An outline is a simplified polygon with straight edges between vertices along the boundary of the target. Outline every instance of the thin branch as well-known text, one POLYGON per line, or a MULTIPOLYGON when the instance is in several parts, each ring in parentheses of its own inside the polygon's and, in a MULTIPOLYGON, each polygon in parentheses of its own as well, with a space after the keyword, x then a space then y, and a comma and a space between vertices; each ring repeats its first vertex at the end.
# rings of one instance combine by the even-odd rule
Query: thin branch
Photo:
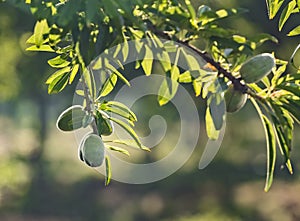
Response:
POLYGON ((157 29, 156 28, 153 24, 149 23, 148 24, 148 28, 154 33, 159 36, 169 40, 173 40, 185 46, 193 51, 197 54, 204 60, 209 63, 213 66, 218 70, 219 74, 223 74, 224 76, 225 77, 231 81, 235 88, 235 89, 240 91, 243 93, 249 94, 250 96, 259 100, 264 100, 264 98, 258 95, 254 92, 253 93, 252 89, 245 84, 241 83, 240 79, 233 76, 231 72, 228 71, 221 66, 219 62, 217 62, 212 58, 209 56, 207 52, 202 51, 196 47, 190 44, 186 41, 182 41, 178 39, 174 40, 171 36, 164 32, 157 29))
POLYGON ((84 96, 86 101, 86 105, 85 110, 93 117, 93 121, 91 122, 91 126, 94 134, 98 134, 98 129, 96 123, 95 118, 93 114, 93 111, 91 107, 94 105, 92 99, 91 100, 89 90, 84 78, 84 76, 82 73, 80 81, 82 82, 83 86, 84 96))
MULTIPOLYGON (((93 111, 91 107, 94 105, 92 98, 91 100, 89 89, 87 85, 83 74, 85 70, 85 64, 81 55, 79 47, 79 43, 77 42, 75 47, 75 51, 77 55, 81 69, 82 72, 80 80, 81 81, 83 85, 84 97, 86 101, 86 105, 85 109, 93 118, 92 123, 91 121, 91 126, 94 134, 99 134, 98 132, 98 128, 97 128, 95 116, 93 115, 93 111)), ((90 74, 89 72, 88 74, 90 74)))

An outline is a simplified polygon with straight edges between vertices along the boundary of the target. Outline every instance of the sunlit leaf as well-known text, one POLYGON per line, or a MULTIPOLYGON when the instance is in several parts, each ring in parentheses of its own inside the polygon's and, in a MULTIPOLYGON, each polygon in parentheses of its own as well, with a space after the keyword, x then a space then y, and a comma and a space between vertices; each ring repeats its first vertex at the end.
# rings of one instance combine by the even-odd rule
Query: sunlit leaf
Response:
POLYGON ((279 21, 279 30, 281 31, 284 25, 290 16, 296 6, 296 1, 292 0, 294 1, 290 1, 286 7, 284 9, 281 14, 279 21))
POLYGON ((129 115, 130 115, 129 119, 132 121, 137 121, 137 118, 134 112, 129 109, 126 105, 117 101, 109 101, 101 105, 101 109, 103 110, 107 110, 107 108, 111 108, 118 109, 123 112, 128 114, 129 115))
POLYGON ((183 83, 191 83, 193 79, 191 75, 190 71, 185 71, 184 73, 180 74, 178 78, 178 82, 183 83))
MULTIPOLYGON (((289 140, 290 138, 288 134, 286 134, 286 132, 292 135, 291 131, 293 130, 289 129, 285 126, 286 127, 284 128, 289 130, 285 132, 283 127, 281 126, 285 124, 285 121, 284 124, 283 124, 278 121, 275 116, 272 116, 272 120, 274 124, 276 135, 281 153, 284 155, 285 159, 285 163, 291 175, 292 173, 293 175, 293 170, 292 165, 290 159, 290 151, 291 147, 288 145, 291 145, 291 143, 289 140)), ((277 116, 280 113, 276 113, 277 116)), ((282 114, 281 112, 280 114, 282 114)))
POLYGON ((224 99, 222 99, 221 93, 211 94, 207 101, 207 104, 210 110, 210 114, 212 118, 214 124, 214 128, 219 131, 223 127, 225 119, 226 113, 226 107, 224 99))
POLYGON ((136 141, 131 139, 124 139, 120 140, 116 140, 108 141, 106 142, 118 144, 125 145, 129 147, 132 147, 144 150, 150 152, 151 150, 147 147, 142 144, 142 146, 141 147, 137 145, 136 141))
POLYGON ((130 126, 130 125, 127 124, 123 121, 116 118, 110 117, 109 118, 110 120, 116 123, 120 126, 133 138, 137 145, 138 145, 141 149, 142 145, 139 138, 138 137, 136 133, 130 126))
POLYGON ((254 106, 257 111, 262 123, 264 130, 266 138, 267 148, 267 174, 266 179, 265 186, 264 190, 267 192, 270 188, 272 184, 275 166, 276 158, 276 137, 274 131, 273 126, 269 120, 263 113, 260 107, 257 103, 254 98, 250 98, 250 99, 254 106))
POLYGON ((190 17, 193 21, 196 17, 196 13, 194 8, 190 1, 191 0, 185 0, 185 3, 187 7, 188 11, 190 15, 190 17))
POLYGON ((265 133, 267 140, 267 174, 265 188, 266 193, 270 188, 272 184, 276 160, 276 138, 274 132, 273 127, 271 123, 268 118, 264 115, 262 115, 263 120, 264 124, 265 133))
POLYGON ((51 67, 58 68, 62 68, 68 66, 70 63, 70 61, 68 61, 60 55, 56 57, 49 60, 48 59, 48 63, 51 67))
POLYGON ((146 45, 144 46, 145 50, 145 55, 141 63, 141 65, 144 71, 146 76, 149 76, 151 74, 153 63, 153 54, 150 48, 146 45))
POLYGON ((70 85, 74 80, 78 72, 80 65, 79 64, 75 64, 72 68, 70 75, 69 82, 70 85))
POLYGON ((207 106, 205 117, 206 130, 208 138, 212 140, 214 140, 218 139, 220 132, 220 131, 215 128, 215 126, 213 118, 211 114, 210 108, 208 107, 207 106))
POLYGON ((124 74, 122 74, 112 65, 108 62, 105 63, 105 68, 109 69, 112 73, 116 74, 126 85, 130 86, 130 84, 128 80, 122 75, 124 74))
POLYGON ((60 76, 61 76, 66 73, 70 72, 71 68, 72 67, 66 67, 64 68, 59 70, 54 73, 46 80, 46 84, 51 84, 53 80, 59 77, 60 76))
POLYGON ((33 51, 48 52, 55 52, 55 50, 50 47, 52 46, 46 45, 42 45, 39 47, 38 47, 35 45, 31 46, 27 48, 26 47, 26 51, 33 51))
POLYGON ((44 40, 44 35, 48 33, 49 33, 50 28, 49 27, 46 19, 42 19, 44 20, 38 21, 36 23, 34 29, 34 34, 35 44, 37 47, 38 48, 43 44, 44 40))
POLYGON ((266 0, 268 11, 269 19, 273 19, 275 17, 283 3, 284 3, 284 0, 266 0))
POLYGON ((157 54, 157 57, 165 72, 169 71, 171 68, 171 61, 169 55, 166 51, 162 51, 161 53, 157 54))
POLYGON ((63 90, 66 86, 68 84, 70 73, 68 72, 69 73, 65 73, 56 78, 49 84, 48 89, 48 93, 51 94, 57 93, 63 90))
POLYGON ((202 86, 202 82, 201 81, 196 79, 197 80, 193 80, 192 85, 193 83, 193 87, 195 94, 195 96, 198 97, 201 93, 202 86))
POLYGON ((108 156, 105 156, 105 163, 106 169, 105 184, 106 186, 109 185, 111 178, 112 175, 111 170, 111 165, 110 160, 108 156))
POLYGON ((284 84, 277 85, 277 89, 278 88, 288 91, 292 93, 298 97, 300 98, 300 85, 295 84, 291 84, 288 83, 284 84))
POLYGON ((110 145, 106 145, 106 148, 110 149, 110 150, 118 152, 128 156, 130 156, 130 154, 127 150, 120 147, 110 145))
POLYGON ((177 91, 178 87, 178 83, 176 82, 175 82, 169 78, 165 78, 162 83, 159 89, 158 94, 158 102, 160 106, 167 104, 175 95, 177 91))
POLYGON ((288 33, 288 36, 293 36, 300 35, 300 25, 296 27, 288 33))
POLYGON ((106 80, 102 86, 102 87, 98 94, 98 98, 96 99, 99 99, 101 97, 107 96, 114 88, 117 82, 117 78, 118 78, 116 74, 111 74, 106 80))

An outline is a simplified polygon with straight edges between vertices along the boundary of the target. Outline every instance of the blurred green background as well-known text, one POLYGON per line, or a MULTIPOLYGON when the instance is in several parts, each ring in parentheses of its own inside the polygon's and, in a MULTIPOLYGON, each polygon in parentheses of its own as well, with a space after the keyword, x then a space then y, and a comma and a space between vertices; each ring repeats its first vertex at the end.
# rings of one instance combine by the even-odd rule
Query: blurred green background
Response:
MULTIPOLYGON (((202 128, 198 145, 189 161, 179 171, 167 178, 158 182, 144 185, 130 185, 113 181, 108 187, 104 186, 103 175, 79 162, 77 155, 77 144, 73 135, 59 132, 55 126, 56 119, 61 111, 72 104, 74 86, 70 86, 61 94, 48 96, 44 82, 53 71, 48 66, 46 61, 52 54, 25 52, 25 42, 34 26, 34 20, 29 14, 2 2, 0 8, 0 124, 0 221, 96 221, 151 221, 155 220, 170 221, 237 221, 242 220, 277 221, 300 221, 300 154, 299 147, 300 143, 299 126, 295 130, 294 148, 292 155, 295 175, 289 176, 286 169, 281 169, 282 159, 279 155, 275 175, 275 181, 269 193, 263 193, 266 162, 266 150, 263 129, 251 104, 247 104, 242 111, 234 115, 229 115, 224 142, 214 161, 205 170, 197 170, 198 163, 207 140, 204 129, 202 128)), ((277 21, 271 21, 267 19, 265 2, 257 0, 253 1, 239 0, 210 1, 194 1, 196 5, 203 3, 215 8, 226 7, 244 7, 249 9, 248 13, 226 21, 225 25, 239 30, 241 34, 253 35, 260 32, 267 32, 276 36, 280 41, 279 45, 269 43, 263 48, 267 51, 276 50, 278 58, 287 59, 300 41, 299 37, 287 38, 284 34, 299 21, 299 17, 292 17, 285 28, 285 33, 278 33, 277 28, 277 21)), ((151 153, 151 160, 160 159, 171 146, 165 141, 151 153)), ((143 153, 136 155, 143 159, 150 159, 143 153)), ((204 104, 198 101, 199 109, 204 104)), ((176 121, 170 127, 176 128, 176 121)), ((202 113, 198 114, 203 119, 202 113)), ((298 55, 296 62, 300 60, 298 55)))

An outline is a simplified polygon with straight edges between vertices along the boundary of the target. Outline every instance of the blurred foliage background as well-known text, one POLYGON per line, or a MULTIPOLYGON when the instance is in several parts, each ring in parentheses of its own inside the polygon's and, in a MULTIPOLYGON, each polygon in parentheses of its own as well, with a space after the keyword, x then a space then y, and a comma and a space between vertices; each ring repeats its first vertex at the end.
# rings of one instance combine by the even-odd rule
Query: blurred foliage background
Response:
MULTIPOLYGON (((7 221, 66 221, 70 220, 87 221, 148 221, 152 220, 173 221, 238 221, 242 220, 277 221, 293 221, 300 220, 300 175, 299 125, 296 129, 292 156, 295 173, 292 177, 285 171, 280 168, 281 162, 277 162, 274 184, 269 193, 263 193, 266 166, 265 143, 262 126, 251 104, 246 105, 240 113, 227 116, 227 125, 225 138, 221 148, 213 162, 203 170, 197 170, 198 163, 207 140, 204 129, 201 131, 199 143, 192 157, 179 171, 167 178, 158 182, 144 185, 130 185, 113 181, 108 187, 104 187, 103 176, 80 162, 77 156, 77 143, 72 134, 63 134, 56 129, 55 122, 58 115, 63 109, 71 105, 75 86, 70 86, 61 94, 49 96, 46 91, 45 81, 51 72, 46 62, 52 55, 45 53, 25 53, 25 41, 30 35, 34 25, 34 20, 30 15, 3 2, 0 6, 0 105, 0 221, 7 221)), ((275 50, 278 58, 287 59, 299 42, 299 37, 286 37, 287 30, 295 25, 297 18, 290 19, 282 34, 277 31, 277 20, 273 21, 267 19, 265 1, 227 0, 206 1, 194 1, 195 5, 206 4, 214 8, 244 7, 249 9, 249 12, 233 19, 224 21, 224 25, 240 30, 240 33, 250 35, 259 32, 268 32, 280 39, 280 44, 267 44, 264 49, 268 51, 275 50)), ((151 160, 162 158, 169 149, 168 140, 164 140, 151 154, 151 160)), ((153 104, 145 102, 140 105, 145 107, 147 117, 155 112, 157 108, 148 109, 153 104)), ((168 121, 168 127, 176 129, 176 121, 168 121)), ((143 153, 140 158, 150 160, 143 153)), ((200 111, 202 103, 197 101, 200 111)), ((198 113, 202 120, 204 113, 198 113)), ((138 127, 143 128, 144 123, 138 127)), ((299 56, 294 58, 300 60, 299 56)))

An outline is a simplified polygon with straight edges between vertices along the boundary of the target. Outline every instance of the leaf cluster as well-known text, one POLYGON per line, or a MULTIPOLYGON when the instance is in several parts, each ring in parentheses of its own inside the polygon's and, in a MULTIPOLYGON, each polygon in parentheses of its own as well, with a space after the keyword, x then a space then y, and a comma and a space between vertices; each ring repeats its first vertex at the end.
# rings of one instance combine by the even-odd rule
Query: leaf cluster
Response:
MULTIPOLYGON (((131 135, 132 140, 115 140, 110 142, 133 146, 145 150, 150 150, 143 146, 133 128, 136 116, 128 107, 115 101, 106 101, 105 97, 112 92, 119 80, 130 86, 129 82, 123 73, 125 63, 133 56, 136 58, 136 69, 142 69, 147 76, 153 74, 154 60, 159 61, 165 77, 160 85, 157 99, 160 105, 165 105, 175 96, 179 84, 191 84, 195 94, 208 101, 205 115, 207 135, 212 140, 217 140, 225 123, 226 109, 223 96, 230 87, 249 97, 257 110, 264 126, 267 141, 268 165, 265 191, 269 189, 272 183, 276 157, 276 142, 284 158, 284 163, 292 174, 292 166, 290 160, 294 123, 300 121, 299 69, 294 73, 286 73, 287 62, 278 60, 271 73, 264 74, 257 82, 249 82, 242 78, 246 74, 251 79, 248 73, 241 74, 240 70, 255 53, 257 48, 267 41, 278 42, 276 38, 266 33, 260 33, 253 37, 244 36, 237 31, 219 25, 219 21, 247 12, 243 9, 213 9, 206 5, 195 8, 189 0, 160 1, 140 0, 122 0, 99 1, 69 0, 51 1, 25 0, 24 4, 37 19, 33 34, 27 41, 29 51, 43 51, 56 54, 47 63, 56 70, 47 80, 49 94, 61 92, 68 84, 72 84, 78 76, 83 88, 75 92, 84 98, 84 103, 80 106, 71 107, 61 114, 57 124, 60 129, 67 131, 90 126, 94 133, 84 138, 79 148, 80 159, 91 166, 101 164, 105 160, 107 171, 107 185, 111 176, 109 159, 104 150, 108 149, 128 155, 129 151, 107 143, 98 146, 96 141, 113 132, 113 124, 117 124, 131 135), (97 88, 93 74, 96 71, 105 77, 102 88, 97 88), (92 152, 98 154, 99 158, 90 158, 92 152), (135 40, 134 47, 130 47, 130 40, 135 40)), ((299 12, 299 1, 291 0, 281 14, 279 27, 281 30, 291 14, 299 12)), ((269 17, 273 18, 278 12, 284 1, 268 0, 269 17)), ((299 35, 299 27, 295 27, 288 35, 299 35)), ((252 74, 261 69, 258 65, 253 64, 252 74)))

